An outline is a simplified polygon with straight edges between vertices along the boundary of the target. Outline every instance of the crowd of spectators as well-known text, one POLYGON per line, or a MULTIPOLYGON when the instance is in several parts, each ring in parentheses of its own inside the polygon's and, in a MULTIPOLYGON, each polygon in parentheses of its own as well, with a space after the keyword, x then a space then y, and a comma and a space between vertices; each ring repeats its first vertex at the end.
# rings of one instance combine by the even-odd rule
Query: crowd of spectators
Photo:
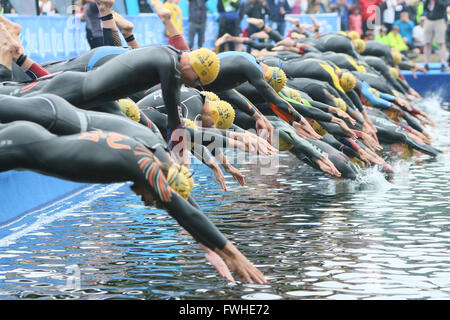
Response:
MULTIPOLYGON (((298 0, 217 0, 217 6, 219 31, 218 38, 227 33, 233 36, 250 36, 258 31, 256 27, 251 25, 245 30, 241 30, 241 21, 246 16, 253 18, 266 20, 269 26, 283 35, 287 33, 285 18, 286 14, 311 14, 336 12, 340 18, 340 24, 341 30, 357 31, 364 40, 377 40, 397 49, 411 57, 421 54, 425 54, 425 60, 427 64, 433 51, 443 59, 447 59, 447 47, 450 41, 450 27, 446 27, 450 20, 450 0, 298 0)), ((209 0, 189 0, 189 44, 190 48, 195 48, 195 38, 197 38, 197 47, 201 47, 205 40, 207 8, 205 3, 209 0)), ((173 13, 174 22, 182 31, 183 27, 181 11, 178 5, 179 0, 166 0, 166 5, 173 13)), ((55 13, 55 7, 51 0, 37 0, 40 15, 51 15, 55 13)), ((14 9, 8 0, 0 0, 1 10, 5 13, 14 13, 14 9)), ((152 12, 146 0, 139 0, 139 7, 144 12, 152 12)), ((90 0, 74 1, 82 5, 90 0)), ((98 30, 93 26, 94 36, 98 30)))

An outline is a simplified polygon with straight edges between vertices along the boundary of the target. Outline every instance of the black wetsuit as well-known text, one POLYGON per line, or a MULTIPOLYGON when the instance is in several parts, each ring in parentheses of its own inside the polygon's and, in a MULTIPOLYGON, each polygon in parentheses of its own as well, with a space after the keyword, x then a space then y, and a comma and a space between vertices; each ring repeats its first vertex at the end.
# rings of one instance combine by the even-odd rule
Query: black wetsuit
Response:
POLYGON ((389 67, 387 66, 385 61, 381 58, 372 56, 365 56, 364 59, 370 66, 380 73, 385 79, 391 83, 396 90, 406 95, 406 91, 403 87, 397 80, 393 78, 389 71, 389 67))
POLYGON ((309 39, 301 40, 298 42, 308 44, 313 46, 317 49, 322 52, 331 51, 338 53, 344 53, 349 55, 356 59, 358 58, 358 54, 355 49, 351 40, 345 36, 338 34, 328 34, 324 35, 318 39, 309 39))
POLYGON ((360 53, 364 56, 374 56, 382 58, 391 66, 395 65, 392 57, 391 50, 391 46, 390 48, 387 44, 374 40, 370 40, 365 42, 365 48, 364 52, 360 53))
POLYGON ((153 154, 146 149, 144 145, 129 137, 118 133, 99 130, 84 132, 80 134, 58 137, 36 124, 29 122, 20 121, 7 124, 0 124, 0 171, 5 171, 17 169, 25 169, 68 180, 89 183, 111 183, 131 181, 144 185, 165 208, 174 219, 182 226, 198 241, 212 249, 225 247, 226 239, 201 211, 191 205, 169 187, 159 167, 154 161, 153 154))
MULTIPOLYGON (((31 83, 18 90, 13 91, 14 95, 20 96, 33 94, 38 95, 42 93, 52 93, 61 97, 78 107, 85 109, 91 109, 102 106, 114 100, 126 97, 136 92, 145 90, 159 83, 163 92, 163 96, 167 107, 169 138, 174 130, 181 127, 180 115, 179 111, 180 69, 179 60, 182 52, 168 46, 154 46, 129 51, 116 56, 101 66, 89 72, 77 72, 69 71, 58 74, 50 79, 31 83)), ((4 92, 0 88, 0 93, 4 92)))
POLYGON ((243 52, 226 52, 218 55, 220 62, 220 71, 215 81, 208 85, 204 86, 204 90, 211 91, 217 93, 236 88, 247 81, 257 89, 264 98, 270 105, 273 111, 284 120, 288 122, 297 121, 301 120, 301 116, 292 106, 277 95, 275 91, 266 81, 261 67, 255 57, 243 52))
POLYGON ((427 154, 431 156, 437 156, 441 151, 431 146, 424 144, 420 144, 416 142, 408 136, 406 132, 399 126, 389 120, 382 118, 374 116, 369 116, 377 129, 377 137, 379 138, 380 142, 390 144, 398 142, 404 143, 410 147, 415 149, 423 153, 427 154))
MULTIPOLYGON (((219 155, 222 151, 218 148, 223 148, 227 146, 227 139, 226 130, 214 128, 209 128, 197 127, 195 130, 187 126, 186 129, 190 135, 190 140, 195 142, 195 147, 191 150, 195 156, 205 163, 210 160, 210 153, 215 156, 219 155), (201 145, 202 148, 196 147, 201 145)), ((149 94, 137 103, 140 109, 141 117, 140 123, 146 127, 149 120, 157 126, 161 132, 165 132, 167 125, 167 111, 162 94, 161 89, 155 89, 149 94)), ((181 112, 184 118, 191 120, 195 123, 201 115, 206 97, 196 89, 188 88, 183 86, 180 91, 180 98, 181 112)))
POLYGON ((326 154, 329 159, 341 173, 342 178, 355 179, 357 175, 357 170, 348 157, 344 154, 327 143, 319 140, 308 139, 304 139, 298 136, 295 132, 295 130, 286 123, 275 117, 269 115, 268 119, 278 131, 280 138, 292 144, 293 148, 289 150, 292 153, 298 158, 307 164, 319 170, 321 169, 314 160, 321 156, 321 154, 326 154))
POLYGON ((74 58, 64 61, 45 63, 41 66, 46 69, 48 72, 53 73, 65 71, 80 71, 84 72, 92 70, 102 65, 118 55, 129 51, 130 49, 125 48, 121 47, 111 46, 102 46, 90 50, 74 58))
POLYGON ((0 122, 5 123, 22 120, 37 123, 56 135, 68 135, 98 129, 108 131, 114 131, 132 137, 140 142, 153 152, 163 162, 168 162, 168 158, 166 154, 167 145, 161 134, 156 126, 151 124, 148 129, 132 120, 125 117, 93 111, 88 111, 76 108, 60 97, 50 94, 43 94, 35 97, 16 97, 0 95, 0 122))
MULTIPOLYGON (((259 106, 259 110, 265 115, 274 115, 273 111, 256 89, 247 83, 238 86, 237 90, 254 104, 259 106)), ((324 112, 321 110, 305 105, 293 100, 289 100, 290 103, 295 109, 298 112, 303 116, 327 122, 331 121, 332 115, 324 112)), ((282 96, 283 92, 282 90, 280 95, 283 99, 286 98, 282 96)))

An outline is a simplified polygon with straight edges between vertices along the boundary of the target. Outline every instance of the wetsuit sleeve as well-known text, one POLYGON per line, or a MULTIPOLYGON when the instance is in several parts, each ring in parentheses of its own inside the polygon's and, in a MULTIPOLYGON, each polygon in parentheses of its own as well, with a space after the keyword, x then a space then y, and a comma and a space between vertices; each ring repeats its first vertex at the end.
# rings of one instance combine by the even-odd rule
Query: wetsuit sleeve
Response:
POLYGON ((278 31, 271 29, 270 33, 269 31, 268 34, 270 39, 276 42, 282 41, 284 39, 280 33, 278 31))
POLYGON ((347 156, 352 157, 360 158, 360 155, 350 147, 346 145, 345 145, 339 141, 333 136, 329 134, 325 134, 322 138, 323 141, 331 145, 331 146, 347 155, 347 156))
POLYGON ((13 80, 12 79, 12 71, 5 66, 1 64, 0 65, 0 82, 9 81, 13 80))
POLYGON ((180 67, 176 56, 172 54, 166 56, 166 62, 159 65, 159 71, 162 93, 168 117, 167 134, 166 140, 170 141, 172 134, 176 129, 184 127, 181 121, 182 116, 180 113, 180 88, 181 84, 180 79, 180 67))
POLYGON ((273 49, 274 45, 269 43, 263 43, 255 41, 250 39, 246 39, 245 41, 244 39, 244 44, 258 50, 262 50, 264 49, 269 50, 269 51, 273 49))
POLYGON ((324 112, 311 106, 307 106, 303 104, 301 104, 294 100, 286 97, 280 92, 279 93, 279 94, 282 98, 291 103, 291 104, 295 109, 298 112, 302 115, 313 119, 322 121, 329 122, 332 120, 332 115, 324 112))
POLYGON ((191 205, 179 195, 173 192, 171 200, 167 203, 165 205, 170 215, 199 242, 205 245, 212 250, 217 249, 215 248, 223 249, 227 241, 225 237, 209 219, 199 210, 191 205))
POLYGON ((308 100, 308 101, 311 105, 312 106, 323 111, 324 112, 329 112, 329 106, 327 104, 317 101, 312 100, 308 100))
POLYGON ((233 90, 227 90, 222 92, 218 94, 219 98, 228 102, 239 109, 240 110, 249 115, 253 117, 253 116, 256 112, 261 113, 251 102, 235 89, 231 89, 233 90))
POLYGON ((361 112, 365 111, 364 110, 364 106, 361 101, 360 99, 354 90, 350 90, 350 91, 346 93, 346 94, 352 102, 355 107, 361 112))
POLYGON ((380 98, 376 97, 369 89, 370 88, 368 84, 364 82, 363 83, 361 91, 361 92, 364 98, 369 102, 376 107, 384 109, 389 108, 393 105, 391 103, 386 101, 381 98, 381 92, 380 94, 380 98))
POLYGON ((415 65, 407 61, 404 61, 402 60, 399 65, 398 65, 401 70, 410 70, 415 68, 415 65))
POLYGON ((247 78, 250 83, 255 87, 260 94, 268 103, 273 112, 285 121, 291 124, 294 121, 301 121, 301 115, 286 101, 276 94, 275 90, 265 81, 264 77, 260 71, 252 68, 251 70, 247 69, 247 78))
POLYGON ((170 36, 169 39, 169 44, 179 50, 188 50, 190 49, 185 40, 183 36, 184 35, 179 34, 178 35, 170 36))
POLYGON ((348 136, 339 125, 333 123, 318 121, 319 124, 328 132, 334 136, 340 136, 345 137, 343 136, 348 136))
POLYGON ((396 97, 392 95, 385 93, 379 92, 380 98, 386 100, 390 102, 394 102, 396 99, 396 97))
POLYGON ((26 72, 32 79, 35 79, 46 76, 50 74, 48 71, 38 64, 34 62, 31 66, 26 72))

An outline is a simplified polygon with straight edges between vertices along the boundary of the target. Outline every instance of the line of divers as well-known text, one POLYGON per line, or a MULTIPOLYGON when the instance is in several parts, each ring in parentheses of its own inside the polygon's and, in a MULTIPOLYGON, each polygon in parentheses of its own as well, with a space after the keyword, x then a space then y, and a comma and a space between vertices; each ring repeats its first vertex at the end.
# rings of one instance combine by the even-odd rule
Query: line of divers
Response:
MULTIPOLYGON (((206 48, 190 51, 180 34, 170 36, 172 46, 154 46, 139 48, 133 36, 127 35, 126 40, 135 49, 125 48, 111 36, 113 46, 103 46, 66 61, 39 65, 10 45, 16 41, 17 26, 1 16, 0 29, 2 36, 2 61, 0 74, 0 171, 23 169, 78 182, 97 183, 134 182, 131 188, 147 205, 165 209, 198 243, 211 263, 223 278, 234 281, 231 271, 247 282, 266 283, 264 276, 209 220, 190 195, 194 183, 188 168, 189 158, 187 149, 211 169, 222 187, 226 191, 223 174, 217 162, 243 186, 245 176, 229 163, 219 146, 267 156, 286 150, 312 167, 337 177, 355 180, 361 167, 376 166, 388 175, 393 170, 377 153, 383 146, 398 145, 403 154, 412 155, 412 149, 434 157, 441 152, 430 145, 432 139, 423 126, 435 124, 427 114, 411 104, 422 99, 399 74, 399 69, 417 69, 416 65, 394 49, 375 41, 363 42, 355 32, 329 34, 316 38, 308 35, 299 23, 290 38, 284 39, 275 31, 255 20, 248 21, 260 26, 276 44, 256 42, 251 39, 225 36, 219 41, 244 43, 253 48, 252 54, 231 51, 217 54, 206 48)), ((102 18, 103 22, 123 18, 112 13, 102 18)), ((164 24, 171 20, 159 15, 164 24)))

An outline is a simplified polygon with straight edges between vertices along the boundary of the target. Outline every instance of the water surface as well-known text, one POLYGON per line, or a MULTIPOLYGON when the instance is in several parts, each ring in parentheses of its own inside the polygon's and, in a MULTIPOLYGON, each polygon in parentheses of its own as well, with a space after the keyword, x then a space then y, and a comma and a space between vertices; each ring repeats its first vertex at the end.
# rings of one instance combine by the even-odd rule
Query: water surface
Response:
MULTIPOLYGON (((104 196, 60 213, 56 219, 16 238, 6 246, 0 247, 0 299, 284 299, 450 299, 450 155, 444 154, 435 159, 425 156, 403 159, 398 156, 388 157, 396 172, 389 182, 375 169, 367 169, 357 182, 332 179, 306 166, 290 154, 282 154, 277 174, 260 176, 258 164, 250 163, 239 166, 246 176, 247 186, 241 187, 227 176, 229 192, 222 192, 209 171, 200 165, 196 167, 194 197, 213 222, 252 261, 260 268, 269 280, 267 285, 254 285, 237 282, 233 284, 220 279, 188 234, 164 211, 146 208, 130 190, 128 184, 117 185, 104 196)), ((434 146, 450 151, 450 113, 440 109, 437 100, 426 101, 425 108, 437 121, 434 146)))

